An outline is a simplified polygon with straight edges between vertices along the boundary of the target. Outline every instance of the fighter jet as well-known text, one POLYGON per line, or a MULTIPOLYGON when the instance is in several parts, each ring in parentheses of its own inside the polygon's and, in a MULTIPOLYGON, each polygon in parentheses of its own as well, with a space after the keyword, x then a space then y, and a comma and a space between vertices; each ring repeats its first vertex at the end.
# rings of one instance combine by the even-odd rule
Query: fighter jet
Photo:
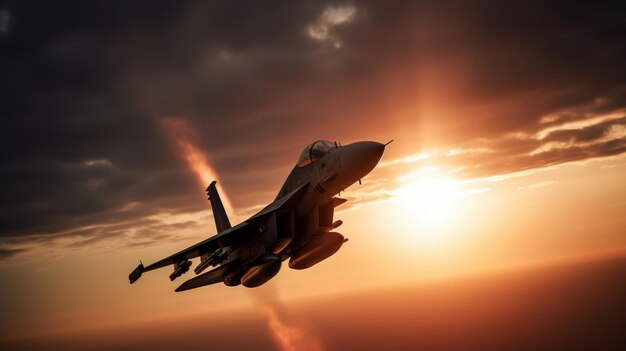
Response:
POLYGON ((175 290, 179 292, 221 282, 228 286, 242 285, 249 288, 261 286, 275 276, 279 271, 283 261, 289 259, 288 264, 291 269, 302 270, 313 266, 336 253, 347 239, 333 230, 342 224, 342 220, 334 220, 334 209, 347 200, 335 196, 372 171, 381 159, 387 144, 369 141, 362 141, 343 146, 326 140, 321 140, 312 143, 304 149, 274 201, 250 218, 235 226, 231 226, 214 181, 206 189, 212 209, 218 234, 145 267, 142 262, 129 276, 130 284, 135 282, 146 272, 171 265, 175 268, 169 277, 172 281, 189 271, 192 258, 200 257, 200 262, 193 270, 196 276, 186 281, 175 290), (201 273, 209 267, 216 267, 207 272, 201 273))

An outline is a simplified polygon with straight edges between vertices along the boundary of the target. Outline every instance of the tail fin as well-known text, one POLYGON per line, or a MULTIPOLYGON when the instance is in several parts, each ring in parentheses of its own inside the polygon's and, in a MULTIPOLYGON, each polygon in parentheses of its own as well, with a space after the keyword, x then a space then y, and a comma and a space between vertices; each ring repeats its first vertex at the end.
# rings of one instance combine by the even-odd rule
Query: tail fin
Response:
POLYGON ((206 190, 209 197, 213 213, 216 226, 218 233, 219 233, 227 229, 232 228, 226 213, 222 202, 219 196, 216 186, 216 181, 212 181, 206 190))

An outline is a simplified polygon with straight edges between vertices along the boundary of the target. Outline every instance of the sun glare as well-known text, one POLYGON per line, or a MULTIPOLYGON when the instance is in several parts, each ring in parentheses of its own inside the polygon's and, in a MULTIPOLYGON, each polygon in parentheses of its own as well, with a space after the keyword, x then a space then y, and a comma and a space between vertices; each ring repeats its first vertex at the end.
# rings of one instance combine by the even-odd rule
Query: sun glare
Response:
POLYGON ((411 223, 413 228, 417 233, 412 234, 431 243, 441 243, 443 239, 441 235, 452 224, 460 206, 463 192, 459 182, 453 180, 441 175, 434 169, 429 169, 419 172, 404 180, 404 185, 397 191, 396 195, 401 205, 403 211, 411 223))

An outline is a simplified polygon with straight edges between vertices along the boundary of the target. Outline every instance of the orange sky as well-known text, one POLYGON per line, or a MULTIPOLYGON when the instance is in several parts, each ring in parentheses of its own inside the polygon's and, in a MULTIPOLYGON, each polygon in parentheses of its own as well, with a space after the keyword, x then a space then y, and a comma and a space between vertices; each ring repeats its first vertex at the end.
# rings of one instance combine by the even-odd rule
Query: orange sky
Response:
POLYGON ((294 301, 332 301, 334 296, 407 287, 532 264, 622 253, 626 248, 626 91, 624 87, 624 20, 611 8, 556 4, 539 9, 520 3, 503 8, 487 2, 448 4, 354 2, 327 3, 285 2, 275 10, 214 3, 154 5, 153 11, 115 5, 105 11, 81 8, 74 4, 49 8, 40 16, 16 3, 0 10, 0 44, 9 43, 0 69, 11 83, 0 99, 7 115, 0 139, 5 143, 1 173, 7 184, 0 208, 0 311, 0 340, 80 330, 227 315, 234 310, 259 317, 267 328, 253 330, 281 350, 299 349, 293 343, 321 351, 325 342, 306 325, 285 318, 294 301), (127 275, 141 261, 151 263, 216 233, 204 188, 216 179, 233 225, 272 202, 304 146, 321 138, 348 144, 360 140, 393 141, 379 165, 367 177, 341 194, 348 202, 338 207, 335 218, 344 221, 338 231, 349 239, 336 255, 306 271, 283 270, 265 286, 254 290, 217 285, 175 294, 180 281, 169 282, 170 268, 149 273, 131 287, 127 275), (85 15, 86 20, 60 19, 75 10, 85 15))
MULTIPOLYGON (((524 263, 626 248, 626 240, 623 234, 626 186, 622 178, 626 171, 626 158, 618 157, 575 162, 492 178, 455 179, 448 168, 438 168, 435 162, 427 161, 419 165, 409 162, 408 154, 400 152, 402 141, 398 139, 388 150, 381 165, 360 185, 354 185, 342 195, 350 201, 335 216, 345 222, 340 231, 350 239, 339 253, 318 266, 302 272, 285 269, 268 285, 283 299, 333 294, 344 291, 364 290, 460 275, 478 271, 492 270, 524 263), (390 170, 397 160, 408 171, 400 173, 390 170), (357 204, 349 207, 351 200, 357 204)), ((178 233, 185 239, 170 243, 120 250, 115 242, 104 241, 94 246, 68 250, 59 241, 59 249, 33 247, 33 256, 24 260, 13 260, 4 264, 0 272, 3 279, 12 283, 5 286, 5 311, 11 317, 4 330, 14 334, 32 327, 27 333, 44 333, 50 331, 120 323, 120 317, 127 321, 201 313, 255 305, 253 291, 218 285, 183 293, 173 293, 176 284, 167 279, 168 269, 146 275, 138 284, 129 287, 126 276, 140 258, 147 262, 151 262, 204 238, 215 229, 206 209, 205 213, 179 215, 195 217, 203 222, 202 227, 178 233), (47 259, 37 259, 38 252, 47 259)), ((174 215, 172 221, 185 220, 174 215)))

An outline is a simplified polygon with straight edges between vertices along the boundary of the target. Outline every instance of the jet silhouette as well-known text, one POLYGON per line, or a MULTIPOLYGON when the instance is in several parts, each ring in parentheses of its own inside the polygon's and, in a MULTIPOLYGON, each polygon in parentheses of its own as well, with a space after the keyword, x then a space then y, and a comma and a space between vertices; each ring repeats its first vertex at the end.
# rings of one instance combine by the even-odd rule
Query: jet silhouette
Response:
POLYGON ((131 284, 139 279, 142 273, 170 265, 175 267, 169 279, 174 280, 189 270, 193 258, 200 257, 200 263, 193 269, 197 276, 186 281, 175 290, 182 291, 221 282, 228 286, 258 287, 274 277, 279 271, 284 260, 289 259, 289 268, 300 270, 308 268, 335 254, 347 239, 333 230, 341 225, 342 221, 333 219, 335 207, 347 201, 335 196, 373 170, 383 155, 386 144, 369 141, 362 141, 343 146, 323 139, 308 145, 303 151, 274 201, 248 219, 232 227, 220 198, 214 180, 206 190, 211 204, 218 234, 145 267, 142 263, 128 276, 131 284), (201 273, 209 266, 217 267, 205 273, 201 273))

